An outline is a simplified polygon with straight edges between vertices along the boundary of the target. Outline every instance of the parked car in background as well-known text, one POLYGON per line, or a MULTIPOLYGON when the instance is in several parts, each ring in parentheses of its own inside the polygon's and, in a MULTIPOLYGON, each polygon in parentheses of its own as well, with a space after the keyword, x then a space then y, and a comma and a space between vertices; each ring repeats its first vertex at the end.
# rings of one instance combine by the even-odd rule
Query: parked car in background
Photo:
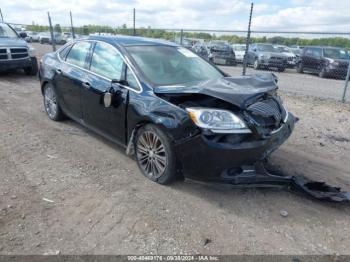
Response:
MULTIPOLYGON (((54 38, 55 44, 62 45, 66 44, 67 42, 63 35, 59 33, 54 32, 56 33, 53 34, 54 38)), ((50 36, 49 43, 52 44, 52 40, 50 36)))
POLYGON ((36 75, 38 70, 37 60, 35 56, 35 49, 29 45, 24 39, 28 36, 25 32, 20 32, 19 34, 8 25, 8 24, 0 22, 0 71, 4 71, 14 69, 23 69, 27 75, 36 75))
POLYGON ((329 77, 338 77, 345 78, 349 64, 349 57, 346 50, 340 49, 342 48, 323 46, 307 46, 304 47, 297 66, 297 72, 300 73, 307 72, 314 73, 318 74, 320 78, 329 77))
POLYGON ((45 44, 45 43, 49 44, 51 40, 51 37, 50 32, 43 32, 39 33, 39 40, 40 44, 45 44))
POLYGON ((243 62, 246 48, 246 45, 242 44, 232 44, 232 48, 235 54, 236 62, 241 63, 243 62))
POLYGON ((256 43, 249 46, 249 50, 247 56, 247 64, 249 65, 253 65, 254 69, 268 68, 277 68, 278 72, 284 72, 287 65, 287 57, 274 48, 272 44, 260 43, 256 43))
POLYGON ((236 62, 235 53, 230 45, 226 44, 225 45, 219 44, 221 45, 214 45, 208 46, 207 51, 208 49, 208 60, 215 64, 224 65, 236 65, 236 62))
POLYGON ((251 172, 257 164, 265 159, 283 143, 292 133, 296 120, 292 113, 287 111, 277 93, 276 77, 272 74, 230 77, 226 74, 191 51, 179 45, 169 42, 146 38, 122 36, 113 37, 101 36, 89 36, 88 38, 71 42, 54 52, 43 56, 39 75, 44 108, 49 118, 56 121, 62 120, 67 116, 125 148, 128 154, 133 154, 142 174, 149 179, 160 184, 168 184, 184 176, 193 179, 216 182, 233 183, 238 175, 251 172))
POLYGON ((203 58, 207 60, 209 60, 209 52, 208 47, 206 43, 202 43, 198 42, 192 47, 192 50, 203 58))
POLYGON ((29 31, 25 32, 27 33, 27 37, 24 39, 28 42, 39 42, 39 33, 37 32, 29 31))
POLYGON ((287 67, 290 68, 294 68, 296 65, 297 61, 297 57, 292 51, 290 48, 284 45, 275 45, 274 48, 276 48, 280 53, 284 54, 287 58, 287 67))

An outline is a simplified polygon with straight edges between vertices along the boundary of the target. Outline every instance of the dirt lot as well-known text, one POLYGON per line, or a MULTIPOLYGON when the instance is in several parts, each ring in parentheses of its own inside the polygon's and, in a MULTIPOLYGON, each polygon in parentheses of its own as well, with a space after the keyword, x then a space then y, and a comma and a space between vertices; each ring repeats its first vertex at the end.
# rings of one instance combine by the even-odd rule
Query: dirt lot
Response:
MULTIPOLYGON (((350 205, 324 203, 312 200, 300 195, 277 189, 227 189, 185 181, 168 187, 158 185, 145 179, 138 170, 135 162, 124 154, 123 150, 71 121, 60 123, 50 121, 45 115, 37 79, 20 73, 0 75, 0 254, 42 254, 46 253, 81 254, 178 254, 182 253, 223 254, 350 254, 350 205), (280 215, 280 210, 287 210, 289 214, 286 218, 280 215)), ((288 109, 301 118, 292 136, 271 158, 272 165, 286 174, 300 174, 341 186, 350 192, 350 105, 307 97, 297 97, 283 93, 288 109)))

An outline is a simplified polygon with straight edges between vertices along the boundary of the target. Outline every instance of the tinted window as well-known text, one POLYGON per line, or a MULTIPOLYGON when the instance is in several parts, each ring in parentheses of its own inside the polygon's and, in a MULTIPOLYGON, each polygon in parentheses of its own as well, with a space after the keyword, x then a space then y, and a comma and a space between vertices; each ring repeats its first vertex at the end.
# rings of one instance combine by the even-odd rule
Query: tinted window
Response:
POLYGON ((322 50, 319 48, 314 48, 313 51, 313 56, 318 57, 320 57, 322 54, 322 50))
POLYGON ((304 50, 305 54, 305 55, 310 56, 312 56, 313 52, 311 51, 313 50, 308 48, 304 50))
POLYGON ((87 56, 89 52, 91 45, 91 43, 89 42, 77 42, 71 49, 66 59, 67 62, 80 67, 84 68, 86 64, 85 64, 87 56))
POLYGON ((324 50, 323 48, 324 57, 330 58, 333 59, 347 59, 347 54, 345 50, 338 49, 334 48, 325 48, 324 50))
POLYGON ((100 42, 96 44, 92 58, 90 69, 92 72, 110 79, 117 79, 117 80, 121 79, 122 70, 123 66, 123 60, 121 56, 116 49, 108 44, 100 42))

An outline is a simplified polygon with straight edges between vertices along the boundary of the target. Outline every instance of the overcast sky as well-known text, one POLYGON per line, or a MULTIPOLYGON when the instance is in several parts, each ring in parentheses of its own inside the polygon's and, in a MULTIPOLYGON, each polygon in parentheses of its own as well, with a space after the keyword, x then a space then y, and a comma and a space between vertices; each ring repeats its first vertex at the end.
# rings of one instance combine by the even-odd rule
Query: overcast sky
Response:
MULTIPOLYGON (((63 26, 69 24, 69 11, 72 10, 75 25, 94 24, 117 26, 125 24, 132 27, 132 9, 136 7, 136 27, 171 28, 241 30, 246 30, 250 5, 250 1, 240 0, 174 0, 170 1, 164 0, 105 0, 101 1, 91 0, 4 0, 0 5, 6 22, 29 24, 33 22, 41 24, 47 24, 47 11, 50 11, 54 24, 59 23, 63 26)), ((254 17, 252 25, 253 30, 323 31, 340 32, 350 32, 350 0, 339 0, 335 1, 329 0, 255 0, 254 17)))

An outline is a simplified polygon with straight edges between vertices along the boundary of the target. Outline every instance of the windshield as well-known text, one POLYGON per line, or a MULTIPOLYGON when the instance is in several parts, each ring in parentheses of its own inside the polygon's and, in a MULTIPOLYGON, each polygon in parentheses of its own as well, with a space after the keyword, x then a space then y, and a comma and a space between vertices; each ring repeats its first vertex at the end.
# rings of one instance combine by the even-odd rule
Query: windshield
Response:
POLYGON ((163 46, 130 46, 126 48, 144 75, 155 85, 171 85, 188 83, 189 82, 202 81, 219 78, 223 76, 218 70, 203 59, 187 49, 179 47, 163 46))
POLYGON ((322 51, 324 52, 324 57, 325 57, 333 59, 348 59, 348 56, 346 51, 344 50, 333 48, 326 48, 322 51))
POLYGON ((243 45, 241 46, 233 46, 234 51, 245 51, 245 46, 243 45))
POLYGON ((277 47, 277 50, 282 53, 291 53, 291 51, 286 47, 277 47))
POLYGON ((13 30, 6 24, 0 24, 0 37, 12 38, 16 38, 18 37, 14 30, 13 30))
POLYGON ((276 51, 272 45, 257 45, 257 49, 258 51, 267 52, 276 52, 276 51))

